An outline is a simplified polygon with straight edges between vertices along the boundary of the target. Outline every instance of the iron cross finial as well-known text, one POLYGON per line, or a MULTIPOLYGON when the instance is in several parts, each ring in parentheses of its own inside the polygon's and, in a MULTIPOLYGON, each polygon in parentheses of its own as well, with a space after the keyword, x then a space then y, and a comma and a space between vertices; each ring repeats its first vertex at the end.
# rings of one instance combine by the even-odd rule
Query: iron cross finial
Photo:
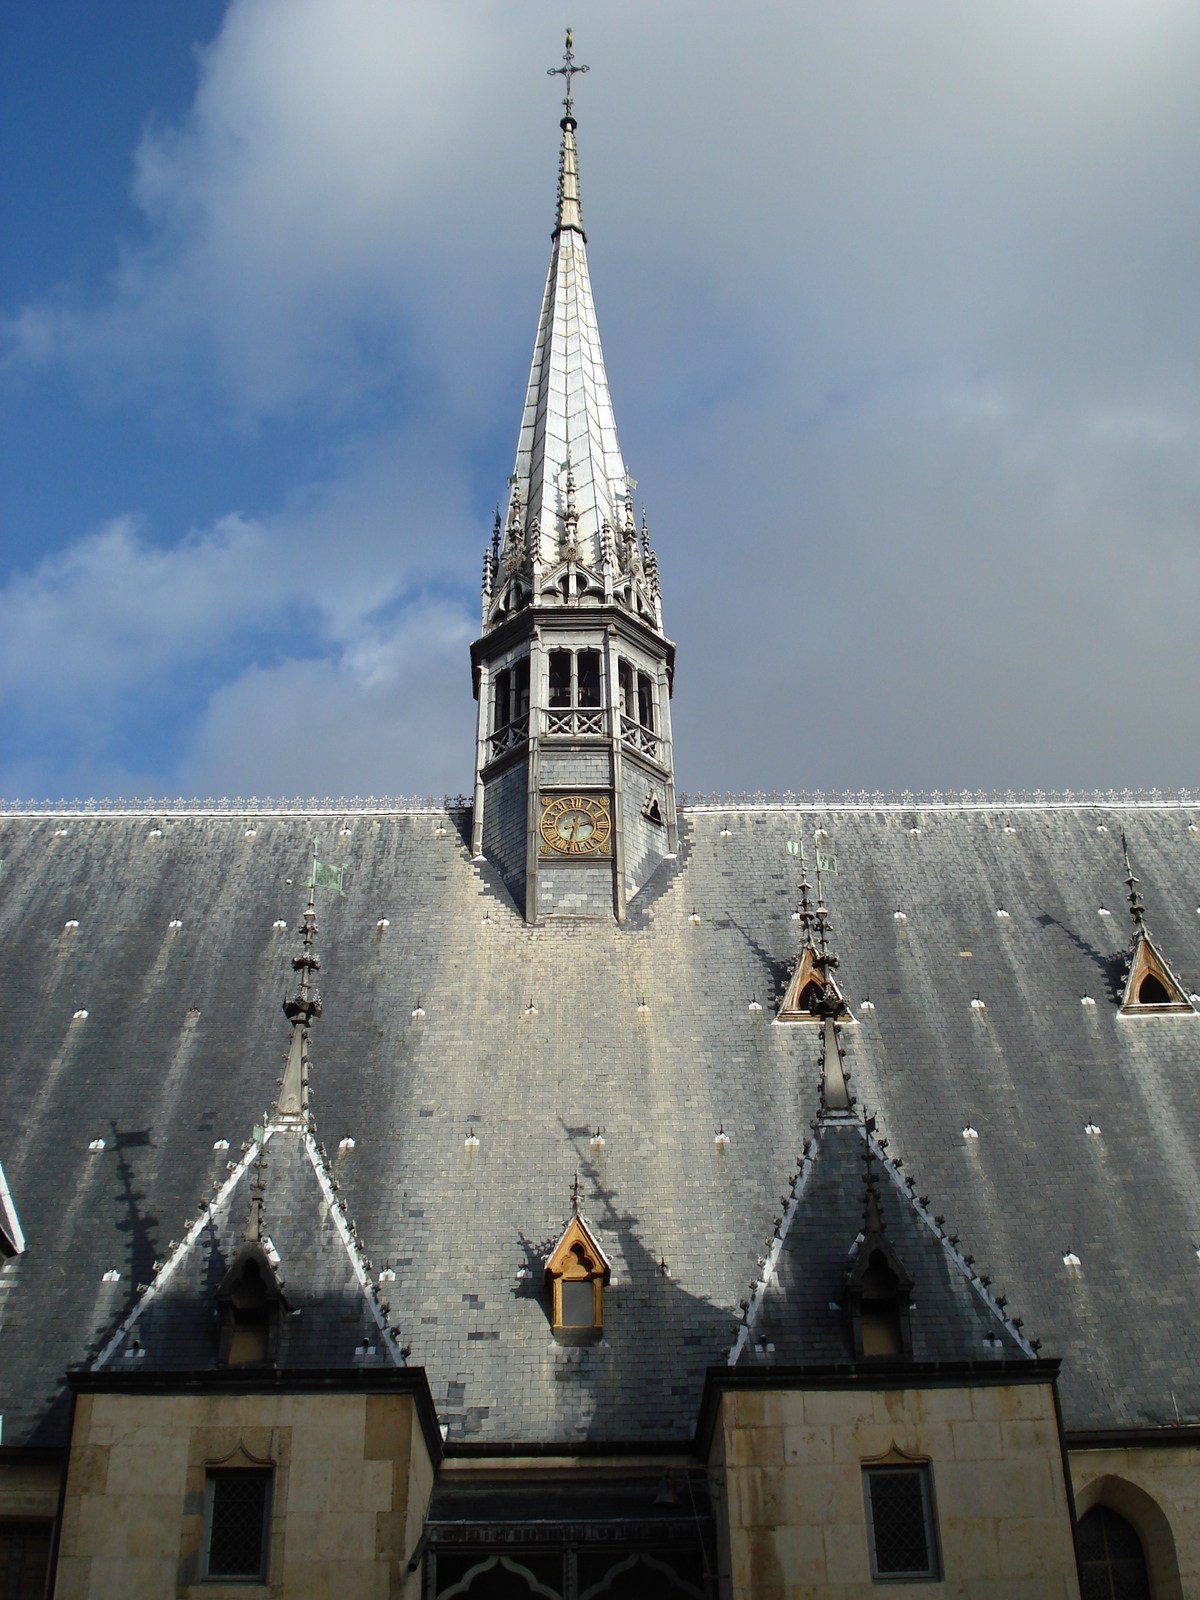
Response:
POLYGON ((564 53, 564 65, 558 67, 547 69, 547 75, 563 75, 566 81, 566 96, 563 103, 567 118, 572 118, 573 102, 571 95, 571 80, 573 76, 585 74, 591 69, 586 65, 575 65, 572 47, 572 32, 569 27, 566 32, 566 41, 564 53))

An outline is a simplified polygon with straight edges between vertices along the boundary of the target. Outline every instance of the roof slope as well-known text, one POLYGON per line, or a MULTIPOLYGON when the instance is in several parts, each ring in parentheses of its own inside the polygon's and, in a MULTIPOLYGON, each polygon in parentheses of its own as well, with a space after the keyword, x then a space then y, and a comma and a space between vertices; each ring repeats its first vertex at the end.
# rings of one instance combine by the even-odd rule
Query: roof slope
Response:
POLYGON ((285 1048, 279 1013, 315 830, 347 864, 344 896, 321 890, 323 1007, 315 1109, 337 1178, 376 1270, 390 1262, 393 1320, 452 1434, 489 1440, 686 1438, 708 1366, 725 1360, 818 1101, 819 1029, 771 1021, 798 946, 799 860, 787 848, 821 830, 840 870, 822 879, 836 922, 840 980, 858 1023, 841 1029, 852 1091, 875 1110, 890 1146, 1051 1357, 1063 1356, 1062 1398, 1069 1429, 1200 1419, 1200 1017, 1116 1015, 1128 940, 1118 828, 1123 819, 1156 939, 1187 989, 1200 983, 1200 808, 1071 806, 733 808, 681 812, 680 857, 653 878, 624 926, 560 921, 529 928, 489 868, 470 862, 460 814, 61 816, 0 816, 0 1154, 28 1244, 0 1273, 0 1397, 7 1443, 63 1437, 62 1374, 101 1347, 226 1170, 221 1137, 236 1145, 263 1115, 263 1064, 285 1048), (577 1168, 586 1210, 613 1264, 602 1349, 564 1350, 553 1341, 538 1264, 559 1234, 577 1168))
MULTIPOLYGON (((263 1247, 286 1299, 287 1312, 281 1317, 277 1366, 286 1369, 349 1367, 364 1364, 401 1364, 396 1341, 385 1327, 365 1279, 366 1263, 356 1249, 310 1132, 295 1124, 267 1127, 263 1151, 266 1181, 261 1202, 263 1247)), ((251 1204, 251 1167, 261 1147, 252 1143, 227 1180, 168 1259, 97 1359, 96 1367, 136 1360, 139 1371, 200 1370, 217 1366, 216 1292, 246 1241, 245 1215, 251 1204)))
POLYGON ((856 1358, 843 1298, 848 1274, 863 1242, 863 1152, 866 1139, 888 1178, 878 1204, 891 1244, 914 1281, 911 1316, 913 1361, 954 1362, 1030 1357, 1031 1352, 923 1206, 919 1206, 882 1150, 856 1119, 845 1117, 821 1120, 798 1177, 795 1196, 781 1220, 779 1244, 747 1328, 732 1357, 743 1364, 822 1365, 853 1363, 856 1358))

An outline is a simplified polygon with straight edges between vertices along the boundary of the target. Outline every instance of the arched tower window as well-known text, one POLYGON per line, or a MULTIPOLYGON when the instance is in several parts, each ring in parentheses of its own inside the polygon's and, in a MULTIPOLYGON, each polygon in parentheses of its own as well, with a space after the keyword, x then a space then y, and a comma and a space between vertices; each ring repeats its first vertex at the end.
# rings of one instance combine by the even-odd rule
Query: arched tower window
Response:
POLYGON ((1082 1584, 1082 1600, 1152 1600, 1146 1561, 1140 1538, 1131 1524, 1108 1506, 1098 1505, 1088 1512, 1077 1525, 1082 1584))

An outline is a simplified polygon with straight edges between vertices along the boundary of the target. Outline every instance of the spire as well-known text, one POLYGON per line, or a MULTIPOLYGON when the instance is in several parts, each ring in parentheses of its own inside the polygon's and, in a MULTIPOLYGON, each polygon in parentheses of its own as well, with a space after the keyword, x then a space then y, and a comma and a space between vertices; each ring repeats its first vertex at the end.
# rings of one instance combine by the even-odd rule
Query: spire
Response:
POLYGON ((510 512, 515 509, 533 561, 550 570, 561 562, 568 535, 568 474, 573 480, 577 561, 598 574, 602 563, 601 530, 605 518, 615 530, 623 526, 622 501, 626 472, 618 441, 593 302, 582 222, 572 80, 588 69, 575 61, 569 32, 562 65, 547 70, 565 79, 558 200, 549 266, 510 491, 510 512))
POLYGON ((293 969, 300 974, 299 986, 295 994, 285 999, 282 1009, 292 1024, 292 1036, 284 1075, 276 1108, 281 1120, 305 1123, 309 1120, 308 1050, 307 1045, 310 1022, 321 1014, 322 1006, 319 991, 310 984, 310 976, 320 969, 320 960, 312 948, 317 932, 315 905, 317 854, 314 840, 313 867, 310 883, 309 902, 304 914, 303 952, 292 959, 293 969))

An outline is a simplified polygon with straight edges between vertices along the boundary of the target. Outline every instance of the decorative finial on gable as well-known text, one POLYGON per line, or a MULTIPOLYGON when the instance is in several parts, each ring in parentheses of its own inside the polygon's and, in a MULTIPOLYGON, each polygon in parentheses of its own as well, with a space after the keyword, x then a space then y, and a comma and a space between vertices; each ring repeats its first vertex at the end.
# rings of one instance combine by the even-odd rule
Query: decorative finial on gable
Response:
POLYGON ((263 1138, 254 1167, 254 1176, 251 1183, 251 1201, 248 1219, 243 1242, 261 1246, 263 1242, 263 1232, 262 1209, 265 1192, 265 1181, 264 1174, 268 1165, 264 1149, 266 1129, 264 1125, 263 1138))
MULTIPOLYGON (((321 995, 309 979, 320 967, 320 959, 312 949, 318 930, 315 909, 315 889, 321 869, 317 853, 318 841, 313 839, 313 866, 309 887, 309 902, 304 914, 303 951, 292 958, 292 967, 300 976, 297 991, 283 1001, 283 1011, 294 1028, 276 1110, 283 1121, 307 1122, 309 1114, 309 1099, 307 1038, 311 1021, 322 1013, 321 995)), ((326 873, 341 870, 325 868, 326 873)))
POLYGON ((572 1214, 578 1217, 580 1206, 580 1186, 578 1169, 576 1170, 571 1190, 572 1214))
POLYGON ((864 1107, 863 1120, 864 1141, 862 1157, 864 1164, 864 1210, 863 1233, 868 1238, 886 1233, 886 1227, 880 1210, 878 1182, 874 1167, 876 1156, 870 1139, 876 1128, 876 1117, 867 1114, 864 1107))
POLYGON ((875 1117, 863 1113, 864 1204, 861 1237, 844 1286, 843 1301, 850 1316, 856 1359, 880 1357, 909 1360, 912 1355, 910 1297, 915 1282, 886 1234, 874 1164, 877 1157, 871 1141, 876 1128, 875 1117))
POLYGON ((1191 1013, 1197 1009, 1149 934, 1143 901, 1138 888, 1139 880, 1132 871, 1125 834, 1122 828, 1121 839, 1126 872, 1125 881, 1134 926, 1128 950, 1126 975, 1119 1012, 1122 1017, 1164 1011, 1191 1013))
POLYGON ((1135 938, 1146 932, 1145 907, 1138 890, 1139 879, 1132 872, 1124 828, 1122 828, 1121 837, 1123 854, 1126 871, 1125 879, 1132 918, 1136 929, 1135 938))
POLYGON ((846 1018, 849 1010, 833 975, 839 964, 839 958, 829 947, 830 917, 823 895, 819 865, 817 869, 817 902, 815 910, 810 903, 806 864, 802 864, 801 905, 794 917, 802 924, 803 936, 802 947, 778 1013, 778 1021, 791 1022, 815 1019, 846 1018))

